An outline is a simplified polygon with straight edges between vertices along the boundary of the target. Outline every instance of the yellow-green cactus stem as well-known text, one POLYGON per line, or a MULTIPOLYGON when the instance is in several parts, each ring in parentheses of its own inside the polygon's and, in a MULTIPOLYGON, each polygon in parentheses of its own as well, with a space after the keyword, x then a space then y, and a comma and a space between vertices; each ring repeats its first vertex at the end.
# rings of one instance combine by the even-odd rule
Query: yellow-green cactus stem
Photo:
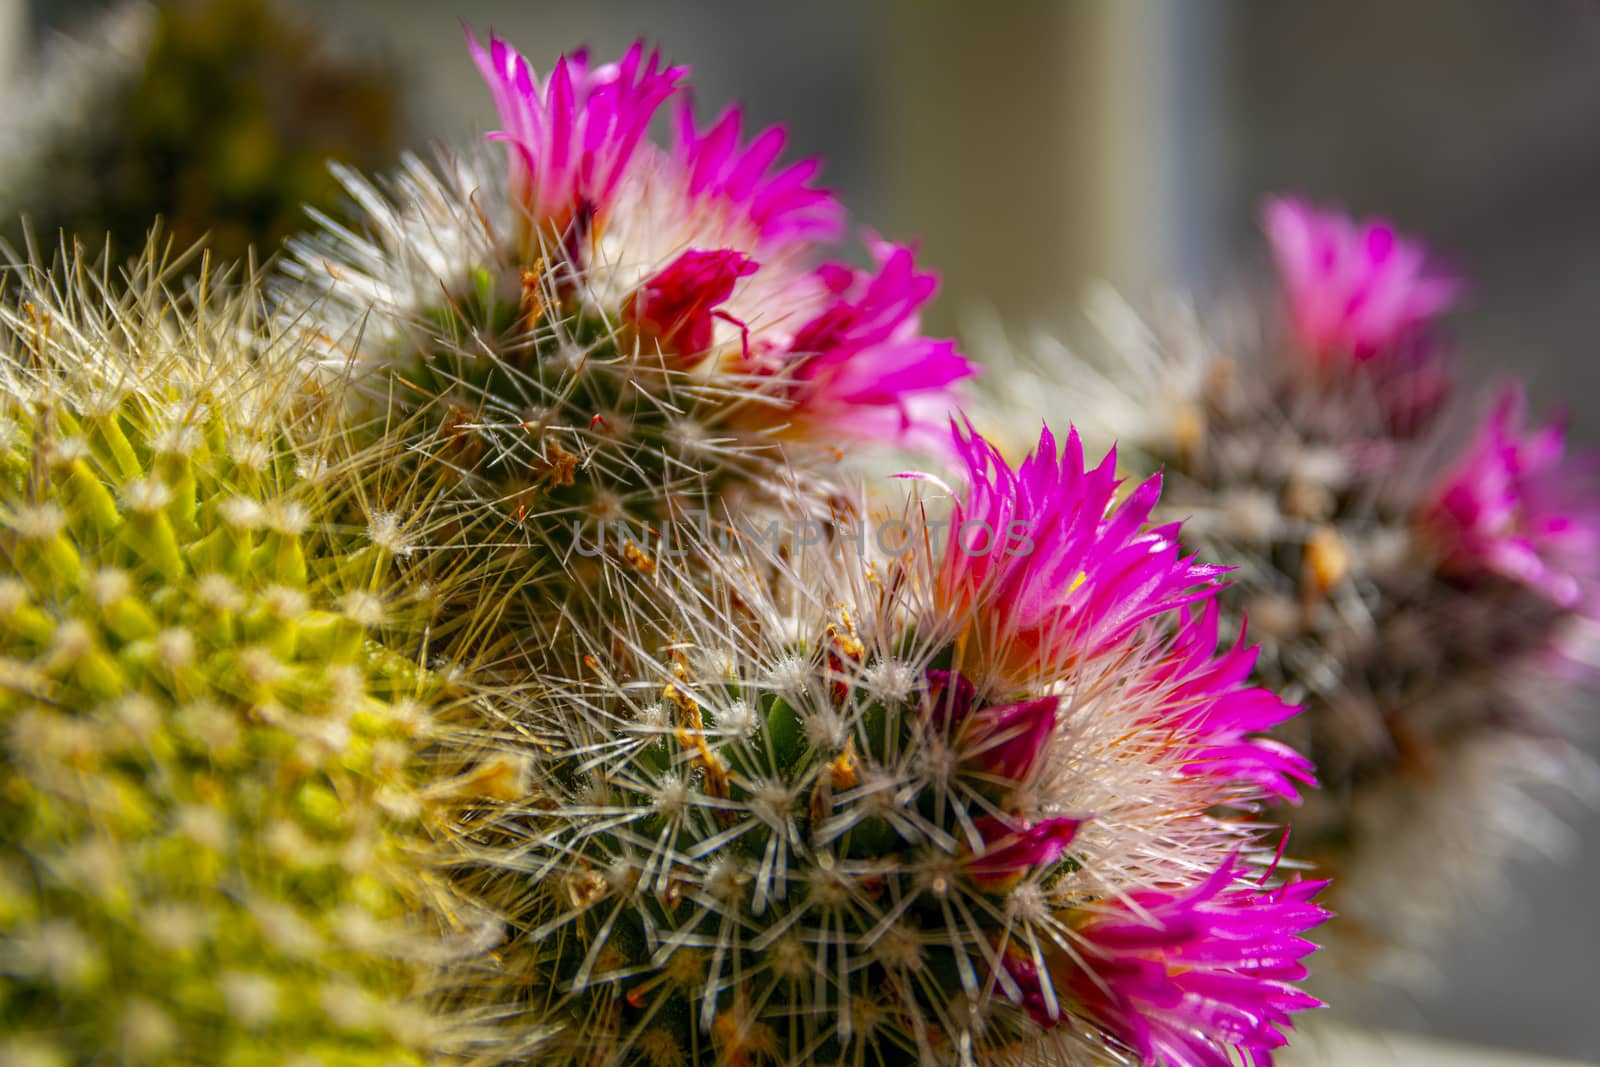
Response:
POLYGON ((398 513, 374 511, 365 526, 351 517, 384 502, 379 460, 313 434, 285 360, 260 352, 245 298, 221 308, 186 293, 183 313, 149 295, 170 279, 151 267, 120 299, 80 269, 63 283, 26 268, 12 276, 13 299, 0 311, 0 1034, 0 1062, 11 1064, 395 1065, 428 1063, 460 1046, 463 1031, 434 1011, 441 959, 480 933, 429 874, 429 817, 450 788, 428 785, 441 687, 412 656, 420 599, 409 595, 398 513))

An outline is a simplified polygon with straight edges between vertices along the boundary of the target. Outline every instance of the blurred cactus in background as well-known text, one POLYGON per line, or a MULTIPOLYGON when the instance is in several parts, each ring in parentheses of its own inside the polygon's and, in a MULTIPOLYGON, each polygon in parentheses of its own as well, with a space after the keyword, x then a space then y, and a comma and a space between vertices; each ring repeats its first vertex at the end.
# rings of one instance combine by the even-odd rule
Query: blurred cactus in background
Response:
POLYGON ((59 230, 97 246, 108 234, 117 254, 130 255, 142 248, 150 225, 159 214, 178 248, 186 248, 206 234, 215 256, 241 260, 252 247, 265 258, 302 224, 304 204, 330 206, 340 193, 326 166, 330 158, 369 168, 391 164, 409 136, 408 102, 399 68, 374 50, 306 22, 281 0, 121 0, 70 37, 51 43, 36 70, 7 91, 28 105, 8 108, 0 128, 0 228, 15 237, 24 216, 41 240, 52 245, 59 230))
POLYGON ((1330 943, 1343 976, 1425 977, 1429 949, 1495 887, 1506 864, 1527 850, 1559 851, 1564 832, 1546 805, 1560 792, 1592 793, 1596 772, 1575 743, 1588 727, 1583 707, 1592 675, 1600 573, 1600 459, 1567 454, 1562 427, 1529 428, 1520 386, 1505 386, 1481 416, 1481 399, 1453 402, 1457 374, 1434 320, 1453 304, 1460 285, 1436 267, 1422 247, 1380 222, 1359 223, 1293 200, 1270 202, 1264 217, 1283 283, 1283 313, 1212 324, 1176 303, 1147 318, 1105 291, 1091 309, 1104 341, 1083 357, 1047 340, 1030 360, 994 374, 994 420, 1070 405, 1135 470, 1165 469, 1169 491, 1162 513, 1185 522, 1185 539, 1209 558, 1235 567, 1224 599, 1232 631, 1248 630, 1263 646, 1256 677, 1308 709, 1277 733, 1315 761, 1323 786, 1299 809, 1280 807, 1273 816, 1292 829, 1287 851, 1332 877, 1330 943))
POLYGON ((231 296, 222 277, 178 285, 179 263, 147 258, 125 285, 75 258, 54 273, 26 265, 10 272, 0 322, 0 816, 0 1057, 8 1063, 419 1063, 470 1041, 467 1026, 432 1015, 428 1005, 448 961, 463 951, 481 953, 498 928, 461 906, 430 870, 430 823, 453 798, 437 745, 450 688, 410 655, 428 608, 405 577, 409 498, 384 480, 382 456, 325 433, 301 394, 297 359, 267 343, 252 285, 231 296))

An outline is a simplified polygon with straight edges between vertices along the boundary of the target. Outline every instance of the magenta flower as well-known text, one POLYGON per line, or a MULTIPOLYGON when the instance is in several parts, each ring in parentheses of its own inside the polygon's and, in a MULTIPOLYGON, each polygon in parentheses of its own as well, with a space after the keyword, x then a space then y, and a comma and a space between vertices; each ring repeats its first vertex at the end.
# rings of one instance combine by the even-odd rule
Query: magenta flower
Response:
POLYGON ((1013 989, 1006 991, 1014 1002, 1025 1010, 1036 1024, 1046 1029, 1059 1025, 1063 1018, 1060 1002, 1047 995, 1044 976, 1031 956, 1013 941, 1007 945, 1003 954, 1002 962, 1013 989))
POLYGON ((1085 469, 1081 440, 1073 429, 1060 456, 1052 433, 1045 427, 1035 451, 1014 471, 983 437, 952 427, 955 449, 968 477, 965 492, 957 495, 950 536, 937 580, 938 601, 954 618, 971 617, 985 663, 1006 668, 1005 676, 1017 680, 1058 675, 1076 663, 1115 649, 1146 620, 1212 595, 1220 568, 1198 564, 1179 548, 1176 525, 1144 529, 1161 489, 1159 474, 1143 483, 1118 504, 1115 450, 1096 469, 1085 469))
POLYGON ((1565 454, 1565 432, 1560 423, 1525 432, 1526 399, 1519 385, 1505 388, 1474 440, 1455 467, 1433 491, 1423 513, 1424 523, 1443 544, 1446 567, 1463 572, 1491 572, 1540 590, 1563 608, 1574 609, 1591 596, 1595 579, 1600 572, 1600 500, 1596 480, 1597 466, 1593 457, 1568 458, 1565 454))
POLYGON ((503 128, 490 136, 509 145, 511 192, 523 209, 530 232, 546 225, 554 236, 564 237, 571 222, 603 218, 657 109, 677 89, 688 68, 663 66, 656 50, 646 57, 642 43, 633 44, 619 63, 590 68, 586 51, 560 57, 547 80, 540 82, 523 56, 492 34, 487 52, 469 32, 468 41, 475 59, 492 92, 503 128))
POLYGON ((841 264, 826 264, 816 274, 830 295, 821 311, 799 328, 789 344, 783 368, 792 419, 808 429, 825 427, 855 439, 925 442, 944 437, 938 430, 956 406, 951 386, 975 373, 975 367, 955 350, 953 342, 921 336, 919 311, 938 288, 935 274, 916 271, 911 248, 874 241, 872 249, 880 264, 877 273, 858 271, 841 264))
POLYGON ((745 254, 731 250, 709 251, 690 250, 644 282, 627 301, 623 315, 632 320, 642 335, 655 339, 662 352, 679 355, 686 366, 705 356, 712 343, 714 319, 720 306, 729 299, 738 280, 756 272, 759 266, 745 254))
POLYGON ((673 146, 660 148, 646 138, 653 115, 680 86, 688 68, 664 66, 658 53, 636 43, 617 64, 591 67, 584 52, 561 57, 547 79, 536 78, 525 58, 496 36, 485 49, 469 34, 470 48, 492 91, 503 128, 491 136, 508 144, 511 194, 520 213, 516 249, 529 265, 557 250, 570 262, 567 277, 592 301, 622 300, 621 313, 647 338, 688 365, 716 358, 714 372, 729 375, 721 394, 731 396, 739 386, 767 388, 766 403, 730 405, 729 421, 763 435, 826 436, 943 448, 943 423, 956 406, 952 387, 975 372, 950 341, 921 336, 919 313, 936 288, 935 275, 916 270, 910 249, 875 242, 878 270, 861 272, 835 263, 814 268, 816 242, 836 238, 843 228, 844 209, 828 191, 814 186, 818 161, 779 164, 788 136, 782 127, 766 128, 744 144, 742 111, 732 107, 706 129, 697 127, 688 98, 678 111, 673 146))
POLYGON ((1053 696, 1016 703, 976 708, 975 687, 961 674, 930 669, 928 701, 925 708, 929 723, 952 739, 959 756, 989 774, 1011 782, 1023 782, 1038 763, 1055 729, 1060 698, 1053 696))
POLYGON ((958 735, 957 743, 963 758, 972 761, 994 776, 1014 782, 1025 781, 1038 763, 1055 729, 1060 699, 1052 696, 1013 704, 987 707, 973 714, 958 735))
POLYGON ((1307 976, 1302 960, 1317 947, 1299 935, 1327 919, 1327 911, 1311 901, 1327 883, 1295 881, 1267 891, 1237 883, 1237 864, 1231 859, 1202 884, 1183 891, 1144 890, 1129 894, 1124 901, 1080 912, 1077 932, 1083 967, 1064 966, 1055 977, 1088 1014, 1151 1067, 1230 1067, 1230 1047, 1249 1065, 1271 1065, 1272 1050, 1284 1046, 1291 1013, 1321 1006, 1321 1002, 1290 984, 1307 976))
POLYGON ((1185 753, 1184 770, 1188 775, 1213 781, 1223 792, 1245 786, 1248 793, 1299 801, 1298 785, 1316 786, 1312 762, 1286 744, 1257 735, 1298 714, 1302 709, 1284 702, 1270 690, 1247 685, 1260 649, 1246 644, 1244 634, 1228 652, 1217 654, 1220 605, 1214 598, 1189 614, 1161 656, 1148 660, 1127 696, 1149 708, 1148 720, 1172 729, 1172 743, 1185 753))
POLYGON ((964 865, 967 874, 982 891, 994 893, 1004 892, 1014 886, 1030 872, 1057 863, 1073 840, 1083 820, 1067 817, 1053 817, 1032 821, 1019 817, 1004 819, 983 815, 973 821, 983 844, 979 849, 968 849, 964 865))
POLYGON ((947 733, 951 732, 970 715, 976 703, 977 691, 972 682, 961 673, 935 669, 929 669, 925 674, 928 687, 924 708, 929 722, 937 729, 947 733))
POLYGON ((731 106, 716 123, 703 133, 696 130, 691 101, 685 97, 677 113, 676 136, 672 157, 685 176, 687 196, 692 200, 718 199, 725 210, 743 215, 754 226, 758 243, 833 240, 843 232, 844 207, 827 191, 808 185, 821 168, 818 159, 798 161, 774 174, 771 170, 787 142, 787 132, 779 125, 764 130, 748 146, 740 147, 742 112, 731 106))
POLYGON ((1358 224, 1334 212, 1320 212, 1300 200, 1276 199, 1266 203, 1264 223, 1287 295, 1291 323, 1299 344, 1318 361, 1351 359, 1361 363, 1382 356, 1411 353, 1429 321, 1452 305, 1459 289, 1456 280, 1431 270, 1424 247, 1399 235, 1387 222, 1373 221, 1358 224))

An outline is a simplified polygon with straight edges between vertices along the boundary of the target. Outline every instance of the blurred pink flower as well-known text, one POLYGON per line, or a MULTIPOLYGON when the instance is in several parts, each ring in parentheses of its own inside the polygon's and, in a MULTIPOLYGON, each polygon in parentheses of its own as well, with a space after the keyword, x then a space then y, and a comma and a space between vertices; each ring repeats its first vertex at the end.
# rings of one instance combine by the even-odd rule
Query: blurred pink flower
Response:
POLYGON ((1314 359, 1323 362, 1347 359, 1362 363, 1383 356, 1412 356, 1428 322, 1455 303, 1459 283, 1431 269, 1424 247, 1401 236, 1385 221, 1359 223, 1335 212, 1322 212, 1297 199, 1272 199, 1264 207, 1264 222, 1287 296, 1291 323, 1298 341, 1314 359))
POLYGON ((1308 974, 1301 960, 1317 947, 1299 935, 1324 921, 1329 913, 1311 901, 1327 883, 1297 880, 1267 891, 1240 882, 1236 861, 1230 859, 1200 885, 1180 891, 1138 890, 1116 903, 1081 911, 1075 924, 1081 967, 1068 966, 1052 976, 1086 1012, 1151 1067, 1230 1067, 1230 1048, 1249 1065, 1271 1065, 1272 1050, 1284 1046, 1291 1013, 1321 1006, 1320 1001, 1291 985, 1308 974))
POLYGON ((1162 487, 1159 474, 1139 485, 1118 504, 1115 450, 1096 468, 1086 470, 1081 442, 1074 429, 1059 457, 1055 438, 1046 427, 1034 452, 1014 471, 988 440, 953 426, 954 447, 968 483, 956 496, 951 532, 937 581, 937 595, 943 609, 956 618, 971 617, 983 664, 1014 682, 1058 676, 1074 664, 1117 649, 1145 620, 1215 594, 1214 578, 1225 569, 1199 564, 1179 547, 1177 524, 1144 529, 1162 487))
MULTIPOLYGON (((618 63, 591 68, 585 50, 559 57, 549 77, 541 83, 523 56, 493 34, 486 51, 469 31, 468 39, 474 58, 490 88, 504 128, 490 135, 509 144, 511 192, 525 212, 525 242, 538 240, 534 233, 544 227, 550 236, 571 240, 568 229, 575 219, 582 226, 605 215, 634 154, 660 105, 676 90, 688 67, 663 67, 658 51, 645 55, 643 43, 635 43, 618 63)), ((525 251, 537 251, 536 246, 525 243, 525 251)))
POLYGON ((1424 508, 1423 521, 1444 546, 1446 566, 1457 571, 1489 571, 1538 589, 1564 609, 1578 608, 1593 597, 1596 576, 1600 576, 1600 466, 1592 456, 1567 457, 1564 428, 1560 423, 1525 431, 1526 399, 1519 385, 1504 388, 1475 438, 1456 465, 1437 485, 1424 508))

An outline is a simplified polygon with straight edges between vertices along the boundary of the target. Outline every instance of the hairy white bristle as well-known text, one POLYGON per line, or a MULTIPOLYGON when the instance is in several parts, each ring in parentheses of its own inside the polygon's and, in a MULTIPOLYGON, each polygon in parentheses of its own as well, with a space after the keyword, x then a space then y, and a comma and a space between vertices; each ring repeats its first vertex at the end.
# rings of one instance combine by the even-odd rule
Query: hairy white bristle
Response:
POLYGON ((132 479, 124 488, 122 495, 124 505, 137 514, 152 516, 164 509, 173 499, 173 493, 170 487, 158 480, 149 478, 132 479))
POLYGON ((15 531, 18 537, 26 541, 44 541, 56 536, 66 526, 66 514, 54 501, 37 505, 18 507, 8 518, 7 524, 15 531))
POLYGON ((400 516, 392 512, 378 512, 371 516, 367 530, 368 539, 377 547, 398 558, 405 558, 411 554, 413 547, 405 532, 404 525, 400 516))

